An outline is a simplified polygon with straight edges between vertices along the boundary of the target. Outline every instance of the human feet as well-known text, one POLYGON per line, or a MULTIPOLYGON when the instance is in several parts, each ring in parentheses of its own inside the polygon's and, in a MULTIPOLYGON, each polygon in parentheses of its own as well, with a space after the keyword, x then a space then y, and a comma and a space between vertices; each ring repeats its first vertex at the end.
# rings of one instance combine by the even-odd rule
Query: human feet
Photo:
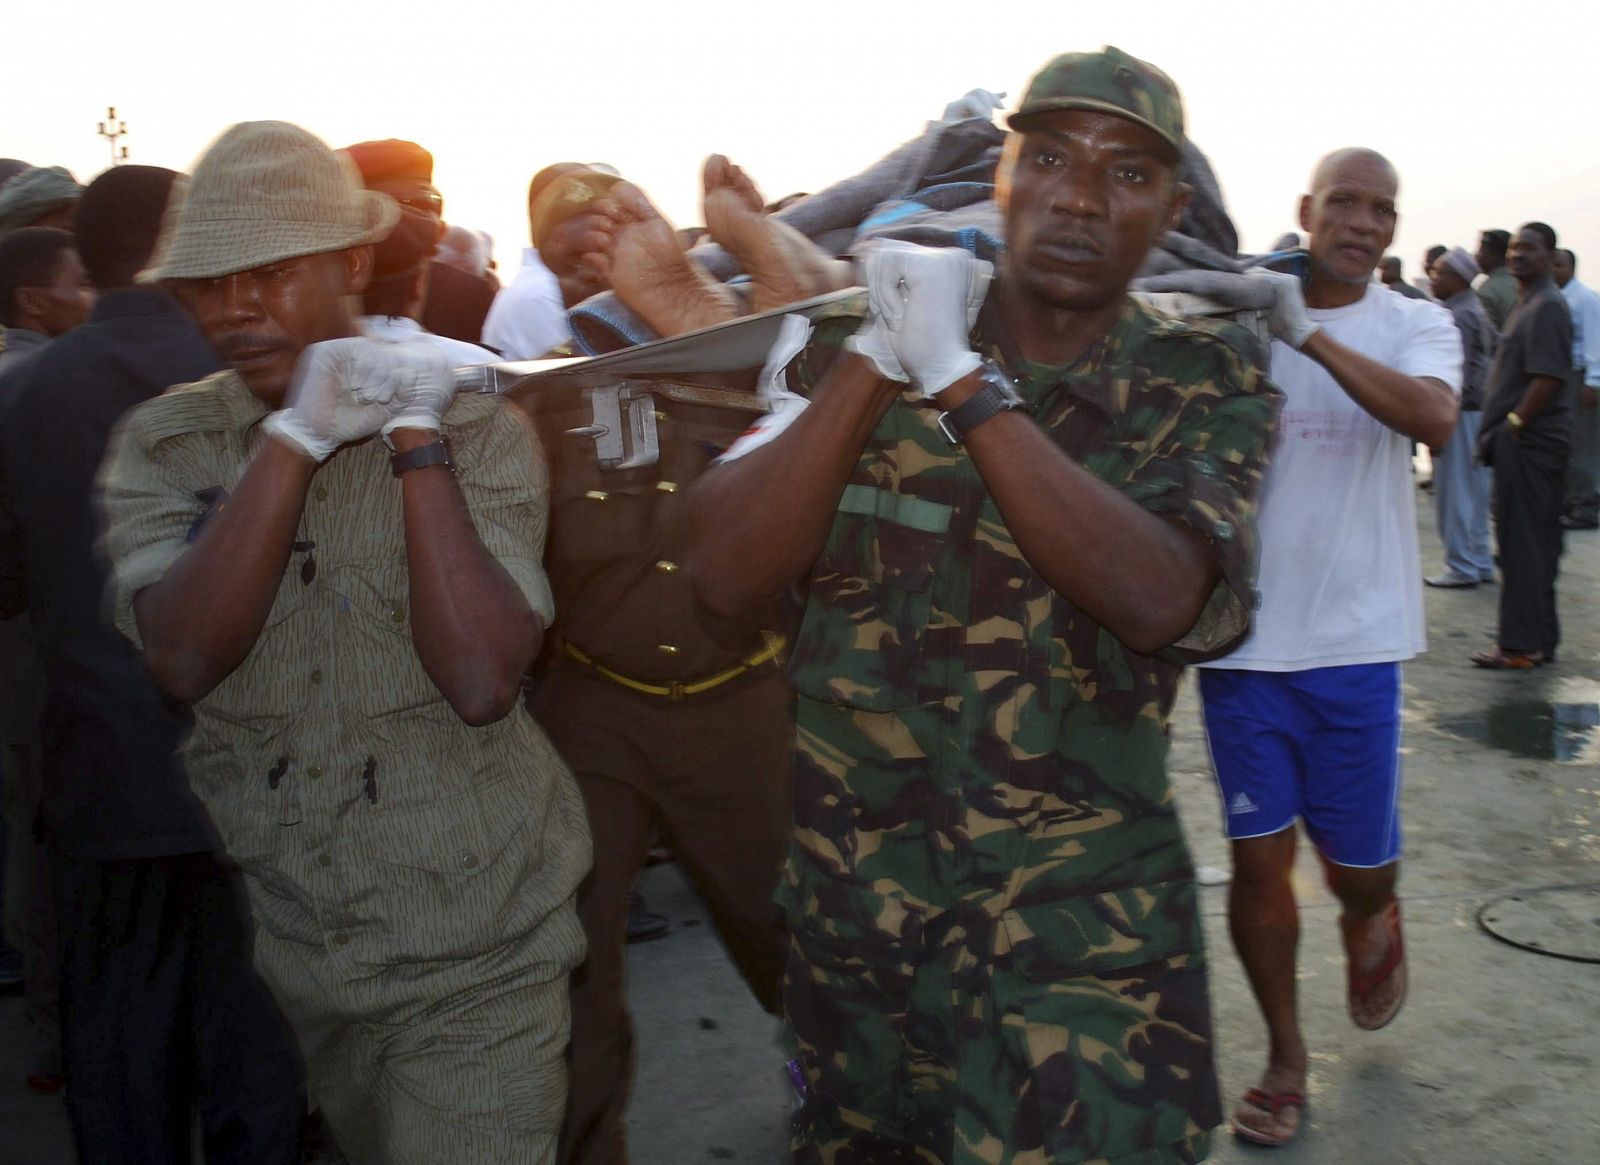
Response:
POLYGON ((617 183, 609 193, 621 210, 621 220, 598 259, 617 297, 664 338, 735 319, 745 311, 736 294, 686 256, 674 230, 639 188, 625 181, 617 183))
POLYGON ((1297 1134, 1305 1112, 1305 1068, 1303 1064, 1296 1065, 1273 1063, 1267 1068, 1258 1086, 1246 1091, 1233 1113, 1232 1130, 1239 1138, 1258 1145, 1279 1146, 1290 1142, 1297 1134))
POLYGON ((757 312, 770 310, 852 284, 849 265, 833 259, 799 232, 767 214, 759 190, 744 171, 721 154, 709 155, 702 170, 704 220, 712 238, 739 261, 751 279, 752 309, 757 312))
POLYGON ((1398 900, 1391 900, 1385 908, 1366 920, 1353 922, 1342 915, 1340 921, 1346 951, 1349 1012, 1355 1025, 1366 1030, 1377 1030, 1392 1021, 1399 1012, 1406 996, 1408 980, 1398 900))

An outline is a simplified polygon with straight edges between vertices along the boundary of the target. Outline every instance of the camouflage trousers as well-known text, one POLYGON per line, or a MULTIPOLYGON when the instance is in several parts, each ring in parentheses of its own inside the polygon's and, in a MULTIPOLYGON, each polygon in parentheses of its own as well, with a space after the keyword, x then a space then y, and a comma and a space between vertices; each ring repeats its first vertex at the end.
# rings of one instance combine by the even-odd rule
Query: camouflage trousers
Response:
POLYGON ((995 809, 995 788, 962 813, 892 738, 904 734, 898 715, 828 709, 802 699, 795 782, 796 828, 781 896, 790 915, 791 941, 784 1000, 810 1093, 793 1130, 794 1161, 835 1165, 1040 1165, 1063 1162, 1163 1165, 1204 1160, 1219 1119, 1205 959, 1191 876, 1120 889, 1065 891, 1059 869, 1028 866, 1030 853, 1071 854, 1051 832, 1064 823, 1008 822, 995 809))

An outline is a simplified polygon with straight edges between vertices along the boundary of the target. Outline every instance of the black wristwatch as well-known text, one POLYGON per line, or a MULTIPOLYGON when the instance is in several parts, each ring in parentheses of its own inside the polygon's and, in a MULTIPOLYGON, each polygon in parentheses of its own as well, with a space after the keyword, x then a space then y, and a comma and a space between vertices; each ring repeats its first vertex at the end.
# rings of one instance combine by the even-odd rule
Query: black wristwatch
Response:
POLYGON ((443 436, 433 442, 419 446, 407 451, 393 454, 390 459, 392 475, 399 478, 406 471, 434 465, 443 465, 453 473, 455 469, 448 442, 443 436))
POLYGON ((1027 404, 1017 391, 1013 383, 994 361, 985 359, 978 369, 984 386, 958 406, 941 414, 937 423, 951 445, 960 445, 966 436, 980 424, 1001 412, 1027 408, 1027 404))

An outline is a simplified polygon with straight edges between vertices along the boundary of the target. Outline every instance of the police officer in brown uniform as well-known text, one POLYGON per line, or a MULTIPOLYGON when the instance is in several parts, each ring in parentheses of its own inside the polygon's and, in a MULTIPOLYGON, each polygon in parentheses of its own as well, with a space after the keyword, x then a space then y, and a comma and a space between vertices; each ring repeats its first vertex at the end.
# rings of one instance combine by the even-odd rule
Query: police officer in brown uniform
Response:
POLYGON ((776 603, 736 619, 715 618, 697 604, 681 563, 688 515, 686 487, 753 420, 754 412, 670 399, 660 393, 625 399, 617 408, 651 410, 660 454, 606 459, 595 432, 596 398, 550 408, 537 399, 532 408, 554 477, 547 568, 561 614, 533 705, 534 713, 578 778, 596 842, 594 868, 580 890, 579 910, 588 941, 588 960, 573 976, 571 1072, 562 1160, 590 1165, 626 1162, 625 1111, 634 1065, 634 1036, 624 997, 624 951, 628 892, 658 828, 709 907, 723 942, 761 1006, 776 1014, 786 943, 781 913, 772 901, 788 831, 792 694, 785 678, 781 614, 776 603))

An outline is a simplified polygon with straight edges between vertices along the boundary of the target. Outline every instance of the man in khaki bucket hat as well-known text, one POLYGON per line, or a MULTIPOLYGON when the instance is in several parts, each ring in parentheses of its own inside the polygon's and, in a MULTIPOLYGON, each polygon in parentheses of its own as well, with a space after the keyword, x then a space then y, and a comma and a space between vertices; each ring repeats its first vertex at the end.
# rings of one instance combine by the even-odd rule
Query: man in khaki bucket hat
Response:
POLYGON ((455 398, 449 367, 425 347, 358 339, 359 296, 372 271, 372 247, 398 219, 390 197, 362 189, 352 167, 307 131, 264 121, 230 128, 197 163, 186 192, 169 207, 163 242, 141 279, 168 283, 231 369, 150 400, 125 417, 104 473, 116 623, 143 650, 156 683, 195 714, 183 755, 190 779, 245 877, 257 926, 256 962, 300 1039, 313 1096, 352 1165, 448 1161, 502 1165, 553 1162, 565 1088, 568 972, 583 955, 572 895, 590 860, 583 806, 568 772, 519 701, 519 679, 537 653, 553 609, 541 559, 547 508, 545 467, 527 420, 492 397, 455 398))

